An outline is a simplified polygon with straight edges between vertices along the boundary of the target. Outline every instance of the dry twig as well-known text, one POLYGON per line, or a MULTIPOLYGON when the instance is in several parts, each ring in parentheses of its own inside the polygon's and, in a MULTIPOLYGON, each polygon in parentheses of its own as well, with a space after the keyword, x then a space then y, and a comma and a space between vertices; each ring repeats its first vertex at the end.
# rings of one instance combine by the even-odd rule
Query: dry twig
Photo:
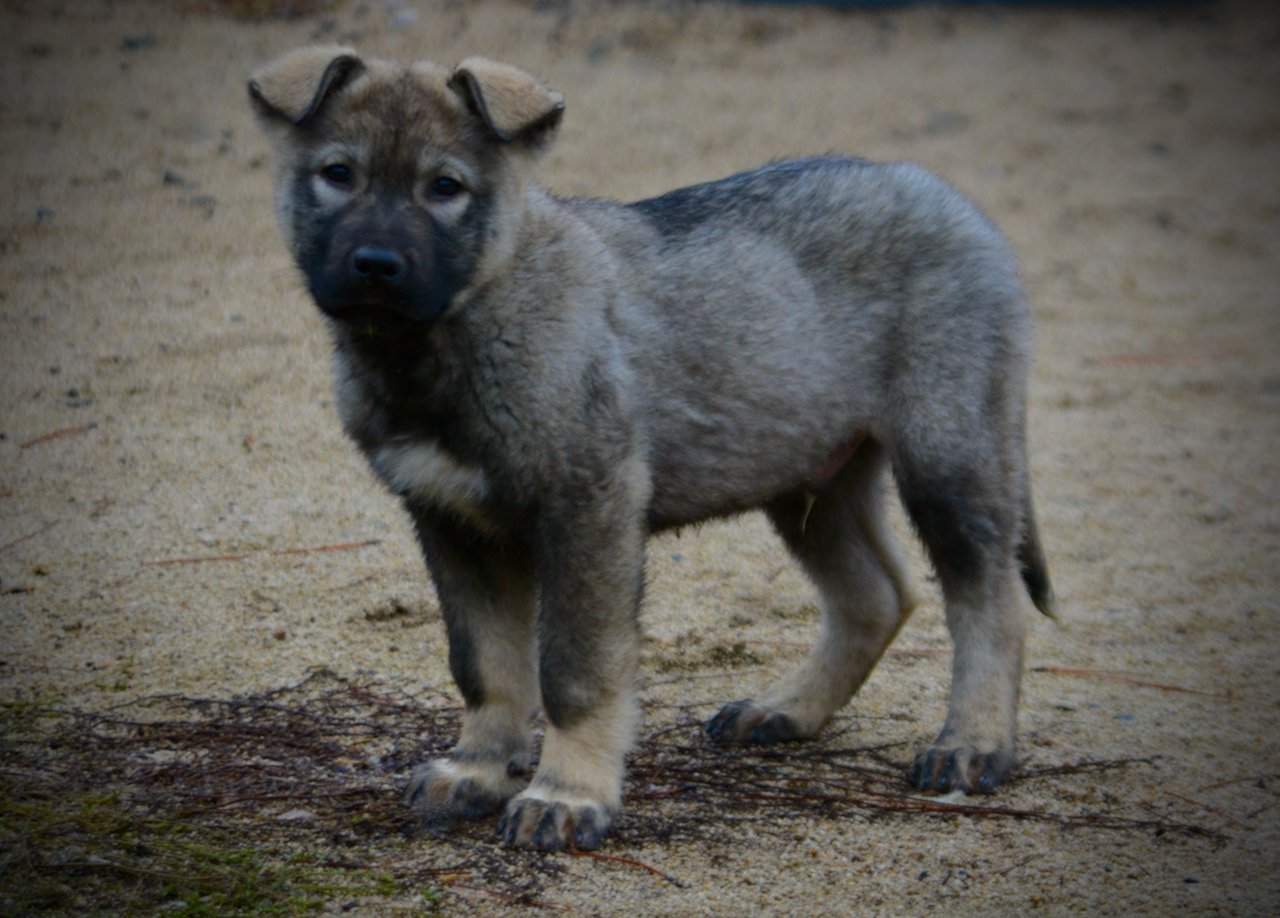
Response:
POLYGON ((42 534, 50 529, 58 523, 57 519, 36 530, 7 543, 0 547, 0 553, 5 552, 21 544, 42 534))
POLYGON ((594 851, 575 849, 571 849, 570 853, 576 856, 585 857, 600 861, 622 864, 640 869, 658 877, 679 888, 685 888, 685 885, 668 874, 650 865, 636 859, 594 851))
POLYGON ((220 555, 179 557, 159 559, 143 562, 148 566, 188 565, 215 562, 236 562, 256 558, 271 558, 348 551, 367 547, 381 543, 377 538, 361 541, 249 553, 228 554, 220 555))
POLYGON ((1066 676, 1104 679, 1140 687, 1157 689, 1162 691, 1192 694, 1210 697, 1224 697, 1221 693, 1196 690, 1174 685, 1154 682, 1137 678, 1131 674, 1102 670, 1049 666, 1032 667, 1032 672, 1066 676))
POLYGON ((35 437, 24 442, 19 445, 19 449, 28 449, 34 446, 65 437, 84 434, 97 428, 97 422, 91 422, 84 425, 71 426, 57 429, 35 437))

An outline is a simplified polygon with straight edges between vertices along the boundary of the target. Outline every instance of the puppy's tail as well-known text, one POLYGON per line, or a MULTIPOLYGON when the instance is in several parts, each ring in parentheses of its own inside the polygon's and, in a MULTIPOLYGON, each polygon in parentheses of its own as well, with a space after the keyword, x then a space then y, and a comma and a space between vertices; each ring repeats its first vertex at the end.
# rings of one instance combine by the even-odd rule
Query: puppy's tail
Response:
POLYGON ((1055 601, 1047 566, 1041 545, 1029 486, 1023 488, 1023 531, 1017 554, 1023 581, 1034 604, 1039 611, 1048 617, 1056 620, 1055 601))

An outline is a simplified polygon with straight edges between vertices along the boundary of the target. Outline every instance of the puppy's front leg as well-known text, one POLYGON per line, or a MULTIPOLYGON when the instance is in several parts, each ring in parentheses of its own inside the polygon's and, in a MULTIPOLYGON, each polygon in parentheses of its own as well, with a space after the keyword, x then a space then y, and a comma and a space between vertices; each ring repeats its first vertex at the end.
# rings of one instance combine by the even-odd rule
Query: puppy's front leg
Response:
POLYGON ((531 765, 533 716, 537 708, 534 625, 536 602, 531 560, 526 550, 513 545, 494 543, 428 511, 413 510, 418 535, 439 597, 448 635, 450 668, 465 703, 461 735, 450 756, 425 763, 412 774, 405 798, 431 830, 447 829, 456 819, 477 819, 492 814, 527 783, 531 765))
POLYGON ((509 802, 498 830, 508 845, 552 851, 571 847, 596 848, 602 843, 620 809, 624 759, 636 725, 635 678, 638 656, 638 608, 642 589, 644 525, 642 473, 633 474, 625 467, 611 472, 608 481, 587 487, 547 514, 539 527, 539 575, 542 595, 539 624, 539 669, 543 707, 549 723, 536 776, 530 787, 509 802))

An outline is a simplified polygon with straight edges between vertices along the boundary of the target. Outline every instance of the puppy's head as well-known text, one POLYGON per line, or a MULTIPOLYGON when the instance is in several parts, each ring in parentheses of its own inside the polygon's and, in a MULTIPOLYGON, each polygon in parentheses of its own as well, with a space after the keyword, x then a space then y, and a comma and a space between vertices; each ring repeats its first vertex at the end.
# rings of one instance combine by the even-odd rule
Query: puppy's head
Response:
POLYGON ((428 62, 398 63, 364 59, 348 48, 332 46, 300 49, 254 73, 248 87, 254 109, 274 148, 277 213, 290 248, 321 311, 337 320, 372 327, 398 328, 407 323, 432 323, 444 314, 459 293, 478 283, 509 252, 519 222, 524 189, 540 154, 550 145, 563 113, 563 98, 518 69, 479 58, 468 59, 452 70, 428 62))

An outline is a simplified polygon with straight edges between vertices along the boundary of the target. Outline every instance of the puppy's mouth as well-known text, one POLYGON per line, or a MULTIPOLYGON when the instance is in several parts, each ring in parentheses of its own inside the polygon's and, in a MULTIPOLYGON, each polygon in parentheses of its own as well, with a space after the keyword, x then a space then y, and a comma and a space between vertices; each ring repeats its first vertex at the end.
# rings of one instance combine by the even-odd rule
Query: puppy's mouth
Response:
POLYGON ((394 329, 413 325, 424 326, 433 324, 445 310, 422 299, 415 299, 408 296, 389 296, 373 291, 353 291, 345 295, 333 296, 317 295, 315 299, 321 311, 330 318, 348 325, 382 327, 394 329))

